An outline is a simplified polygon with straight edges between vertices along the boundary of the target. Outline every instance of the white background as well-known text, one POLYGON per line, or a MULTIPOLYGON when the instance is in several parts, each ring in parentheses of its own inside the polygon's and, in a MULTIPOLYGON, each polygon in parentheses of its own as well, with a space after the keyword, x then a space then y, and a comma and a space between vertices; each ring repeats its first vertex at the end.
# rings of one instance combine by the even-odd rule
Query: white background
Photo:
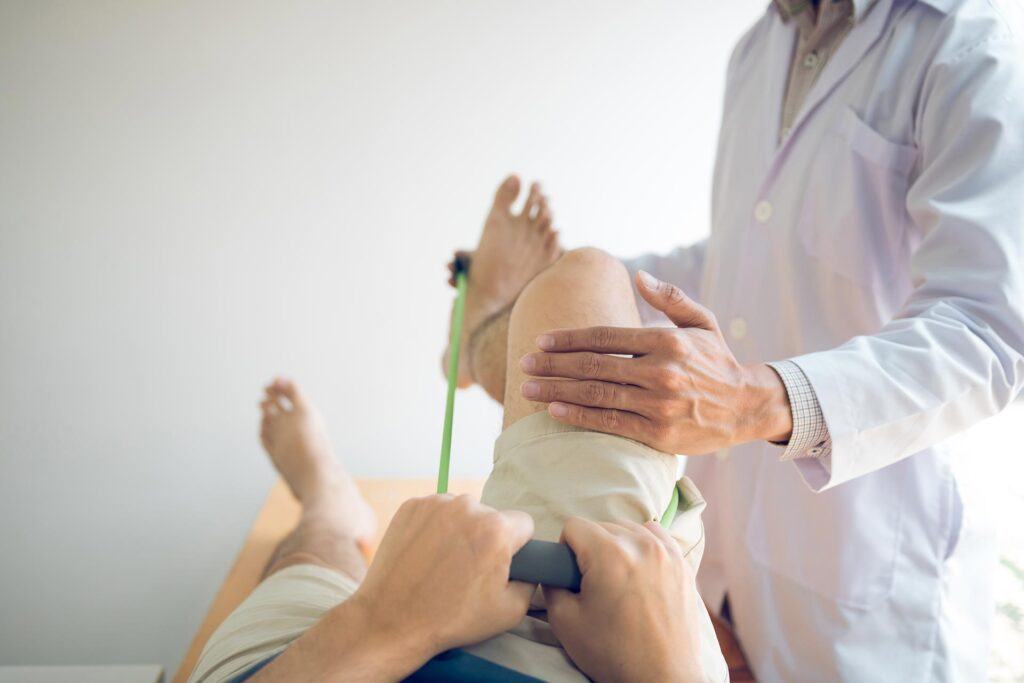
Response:
MULTIPOLYGON (((764 0, 628 2, 342 1, 70 2, 1 0, 0 5, 0 664, 157 662, 173 671, 273 479, 256 439, 259 386, 276 372, 299 378, 322 407, 340 455, 359 476, 432 476, 435 472, 445 392, 437 361, 444 345, 449 301, 444 264, 455 246, 473 246, 493 188, 509 170, 544 181, 567 246, 593 244, 623 255, 667 248, 708 232, 709 186, 726 61, 732 44, 768 3, 764 0)), ((453 475, 485 475, 501 416, 474 391, 458 399, 453 475)))

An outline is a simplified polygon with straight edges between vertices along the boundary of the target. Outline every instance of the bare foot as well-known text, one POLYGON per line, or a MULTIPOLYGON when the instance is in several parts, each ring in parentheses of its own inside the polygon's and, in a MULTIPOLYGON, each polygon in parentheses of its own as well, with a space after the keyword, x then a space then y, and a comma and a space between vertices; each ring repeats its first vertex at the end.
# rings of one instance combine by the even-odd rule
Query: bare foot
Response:
POLYGON ((321 416, 298 385, 291 380, 278 378, 265 387, 265 397, 261 404, 262 418, 260 435, 262 443, 276 468, 302 506, 305 514, 327 514, 350 526, 349 530, 353 538, 364 543, 371 541, 377 529, 375 516, 352 479, 331 452, 329 441, 321 416))
MULTIPOLYGON (((520 193, 520 180, 515 176, 509 176, 497 189, 492 207, 485 221, 479 244, 472 255, 465 309, 458 377, 460 387, 465 388, 473 384, 467 350, 468 340, 478 325, 494 314, 512 304, 522 290, 532 279, 556 260, 560 252, 556 231, 552 229, 552 216, 547 197, 542 194, 539 184, 532 184, 522 211, 515 215, 511 207, 520 193)), ((443 366, 447 372, 448 353, 446 349, 443 360, 443 366)))

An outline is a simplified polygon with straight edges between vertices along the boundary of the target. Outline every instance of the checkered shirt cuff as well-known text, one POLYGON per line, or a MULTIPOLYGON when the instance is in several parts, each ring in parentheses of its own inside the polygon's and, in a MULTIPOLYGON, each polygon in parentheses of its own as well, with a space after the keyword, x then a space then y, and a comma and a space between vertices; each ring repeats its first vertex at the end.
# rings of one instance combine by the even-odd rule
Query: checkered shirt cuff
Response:
POLYGON ((786 447, 779 460, 786 461, 803 458, 825 458, 831 454, 831 439, 816 395, 804 372, 793 361, 781 361, 767 364, 778 373, 784 384, 787 391, 792 414, 793 429, 788 443, 777 443, 777 445, 786 447))

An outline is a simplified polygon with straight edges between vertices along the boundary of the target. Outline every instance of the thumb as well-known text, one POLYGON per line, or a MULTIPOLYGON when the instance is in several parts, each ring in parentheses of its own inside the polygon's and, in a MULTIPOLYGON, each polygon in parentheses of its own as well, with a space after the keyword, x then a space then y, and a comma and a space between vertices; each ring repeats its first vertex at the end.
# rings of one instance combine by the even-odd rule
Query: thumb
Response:
POLYGON ((542 585, 544 595, 548 621, 555 635, 560 638, 559 632, 571 631, 580 619, 580 596, 567 590, 542 585))
POLYGON ((640 294, 652 307, 666 314, 669 319, 680 328, 694 327, 712 331, 717 330, 717 323, 712 313, 692 300, 679 288, 669 283, 659 280, 645 271, 640 270, 637 274, 636 280, 640 294))
POLYGON ((524 547, 527 542, 531 539, 534 531, 534 520, 528 513, 517 510, 506 510, 497 512, 508 522, 507 531, 511 552, 514 554, 524 547))

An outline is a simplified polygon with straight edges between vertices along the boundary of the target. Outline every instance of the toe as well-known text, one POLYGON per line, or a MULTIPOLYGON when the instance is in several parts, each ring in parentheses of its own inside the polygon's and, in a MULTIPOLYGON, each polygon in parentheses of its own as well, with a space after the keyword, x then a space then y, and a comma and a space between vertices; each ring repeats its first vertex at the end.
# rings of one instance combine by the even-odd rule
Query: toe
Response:
POLYGON ((553 230, 545 236, 545 247, 552 250, 557 250, 559 247, 559 233, 557 230, 553 230))
POLYGON ((261 402, 260 407, 264 417, 264 422, 280 414, 281 410, 281 406, 272 398, 268 398, 261 402))
POLYGON ((548 204, 547 197, 542 196, 538 206, 538 210, 535 225, 540 231, 545 232, 551 229, 552 223, 552 212, 548 204))
POLYGON ((292 380, 288 378, 276 378, 273 384, 272 390, 276 398, 285 397, 293 406, 301 408, 305 407, 307 403, 305 395, 301 388, 292 380))
POLYGON ((531 184, 528 196, 520 215, 532 220, 536 216, 541 197, 540 185, 536 182, 531 184))
POLYGON ((552 214, 549 208, 543 208, 538 215, 537 227, 542 232, 546 232, 550 230, 552 225, 552 214))
POLYGON ((511 207, 520 193, 520 181, 518 177, 514 175, 510 175, 501 183, 496 192, 494 200, 494 208, 507 212, 511 212, 511 207))

